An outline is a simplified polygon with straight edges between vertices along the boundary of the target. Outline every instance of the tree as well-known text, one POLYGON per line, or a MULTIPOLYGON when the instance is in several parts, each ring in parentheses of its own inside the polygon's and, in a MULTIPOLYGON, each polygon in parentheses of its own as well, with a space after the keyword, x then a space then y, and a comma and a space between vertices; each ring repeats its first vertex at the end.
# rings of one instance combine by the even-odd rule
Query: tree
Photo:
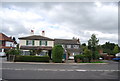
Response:
POLYGON ((83 53, 86 48, 87 48, 86 43, 84 43, 81 45, 82 51, 83 53))
POLYGON ((55 45, 52 50, 52 61, 56 63, 61 63, 63 58, 63 49, 61 45, 55 45))
POLYGON ((91 48, 93 48, 97 47, 99 40, 97 39, 95 34, 92 34, 91 39, 88 40, 88 46, 91 48))
POLYGON ((86 43, 83 43, 82 46, 86 46, 86 43))
POLYGON ((118 45, 115 45, 113 51, 114 54, 119 53, 119 49, 118 45))
POLYGON ((15 48, 11 49, 6 52, 7 60, 10 61, 14 61, 16 56, 21 54, 21 51, 18 49, 13 49, 15 48))
POLYGON ((15 41, 16 41, 16 38, 15 37, 11 38, 15 41))
POLYGON ((95 34, 92 34, 90 39, 88 41, 88 50, 89 48, 92 52, 93 59, 97 59, 96 56, 98 54, 94 54, 97 52, 95 52, 98 45, 99 40, 97 39, 95 34))
POLYGON ((101 45, 102 48, 104 53, 113 54, 113 50, 115 46, 115 44, 114 43, 106 42, 105 44, 101 45))
POLYGON ((92 57, 92 54, 91 49, 90 51, 87 47, 84 51, 84 54, 89 61, 89 63, 92 57))

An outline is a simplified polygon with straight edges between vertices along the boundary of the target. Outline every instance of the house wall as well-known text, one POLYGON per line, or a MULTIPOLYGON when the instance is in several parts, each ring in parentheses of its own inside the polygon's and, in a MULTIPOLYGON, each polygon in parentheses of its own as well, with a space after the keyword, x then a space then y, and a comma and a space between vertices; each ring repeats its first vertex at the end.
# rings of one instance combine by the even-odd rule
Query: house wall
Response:
POLYGON ((33 45, 37 46, 40 46, 39 41, 40 40, 35 40, 35 44, 33 45))
POLYGON ((54 47, 54 41, 48 41, 48 46, 50 46, 54 47))
POLYGON ((15 42, 5 41, 5 46, 8 47, 16 47, 17 44, 13 43, 15 42))
MULTIPOLYGON (((54 41, 47 41, 47 46, 49 46, 53 47, 54 45, 54 41)), ((26 40, 20 40, 20 46, 26 46, 26 40)), ((34 46, 40 46, 40 40, 35 40, 34 42, 34 46)))
POLYGON ((20 40, 19 45, 20 46, 25 46, 26 44, 26 40, 20 40))
POLYGON ((14 43, 12 42, 6 41, 5 44, 5 46, 12 47, 14 47, 14 43))

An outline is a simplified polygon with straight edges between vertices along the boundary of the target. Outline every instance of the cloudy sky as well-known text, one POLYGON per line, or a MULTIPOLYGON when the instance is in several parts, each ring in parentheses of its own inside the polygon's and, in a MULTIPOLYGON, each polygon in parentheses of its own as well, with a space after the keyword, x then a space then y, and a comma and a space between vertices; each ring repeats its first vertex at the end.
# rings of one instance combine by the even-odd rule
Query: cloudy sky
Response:
POLYGON ((2 27, 1 32, 2 32, 9 36, 15 36, 17 40, 18 37, 26 36, 30 35, 30 30, 34 30, 34 34, 39 35, 41 35, 41 31, 44 30, 45 32, 45 36, 51 38, 61 38, 70 39, 74 37, 79 38, 82 44, 83 43, 87 43, 87 42, 90 38, 91 34, 96 34, 96 35, 99 40, 99 44, 102 44, 109 41, 114 43, 118 43, 118 3, 116 2, 3 2, 2 4, 2 8, 0 11, 0 18, 2 21, 2 27))

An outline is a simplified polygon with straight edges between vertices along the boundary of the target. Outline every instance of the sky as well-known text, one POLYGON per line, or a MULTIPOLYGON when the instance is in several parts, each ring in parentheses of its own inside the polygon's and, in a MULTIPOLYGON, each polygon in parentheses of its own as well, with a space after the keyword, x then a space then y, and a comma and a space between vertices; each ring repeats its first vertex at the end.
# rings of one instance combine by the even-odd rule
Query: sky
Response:
POLYGON ((45 33, 45 36, 51 38, 72 39, 73 37, 78 38, 79 38, 81 43, 86 43, 87 45, 87 42, 90 38, 92 34, 95 34, 96 36, 99 40, 99 44, 103 44, 106 42, 118 43, 118 3, 116 2, 100 2, 96 1, 98 2, 2 2, 2 6, 0 10, 1 27, 2 27, 1 32, 7 35, 8 36, 13 36, 17 38, 15 39, 19 42, 18 38, 21 37, 30 35, 30 31, 33 30, 35 35, 41 35, 41 33, 44 29, 45 33))

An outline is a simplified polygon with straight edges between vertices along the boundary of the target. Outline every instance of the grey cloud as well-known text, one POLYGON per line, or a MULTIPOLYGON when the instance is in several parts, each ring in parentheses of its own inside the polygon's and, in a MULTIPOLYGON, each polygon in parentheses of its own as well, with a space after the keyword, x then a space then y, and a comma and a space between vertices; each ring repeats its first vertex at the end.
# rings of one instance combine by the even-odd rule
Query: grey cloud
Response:
MULTIPOLYGON (((43 16, 46 19, 44 20, 50 22, 48 23, 59 24, 65 24, 71 27, 68 27, 70 31, 71 31, 77 35, 80 35, 87 38, 90 37, 83 34, 84 30, 97 31, 104 33, 113 33, 117 34, 118 28, 118 22, 117 17, 118 19, 117 13, 110 11, 113 13, 109 13, 106 11, 103 12, 103 11, 96 12, 96 5, 92 2, 85 2, 75 3, 69 2, 65 3, 56 3, 52 2, 40 3, 31 2, 27 3, 23 2, 18 2, 20 3, 3 3, 3 8, 19 9, 17 10, 22 11, 30 11, 38 14, 43 16), (55 9, 56 7, 54 6, 58 6, 59 4, 62 8, 62 10, 55 9), (49 12, 52 12, 56 15, 50 16, 49 16, 49 12)), ((26 30, 23 24, 17 21, 16 22, 12 20, 10 22, 10 20, 5 23, 14 24, 14 26, 13 28, 17 31, 13 32, 12 33, 12 34, 17 33, 27 33, 27 28, 26 30)), ((108 5, 118 6, 117 3, 112 3, 106 2, 101 4, 110 6, 108 5)), ((4 30, 9 26, 3 25, 4 26, 3 31, 5 32, 9 32, 10 34, 10 30, 4 30)), ((106 40, 105 37, 104 39, 100 39, 102 40, 106 40)), ((38 22, 40 21, 38 18, 38 22)), ((32 21, 28 21, 28 22, 32 22, 32 21)), ((33 22, 37 22, 35 21, 33 21, 33 22)), ((113 39, 108 39, 111 40, 113 39)), ((115 41, 114 39, 113 41, 115 41)))
POLYGON ((23 26, 25 25, 21 25, 23 24, 18 21, 6 20, 4 20, 2 24, 3 28, 2 26, 2 32, 8 33, 10 35, 18 35, 20 33, 27 34, 28 32, 28 30, 23 26), (12 32, 10 29, 11 27, 13 30, 12 32))

